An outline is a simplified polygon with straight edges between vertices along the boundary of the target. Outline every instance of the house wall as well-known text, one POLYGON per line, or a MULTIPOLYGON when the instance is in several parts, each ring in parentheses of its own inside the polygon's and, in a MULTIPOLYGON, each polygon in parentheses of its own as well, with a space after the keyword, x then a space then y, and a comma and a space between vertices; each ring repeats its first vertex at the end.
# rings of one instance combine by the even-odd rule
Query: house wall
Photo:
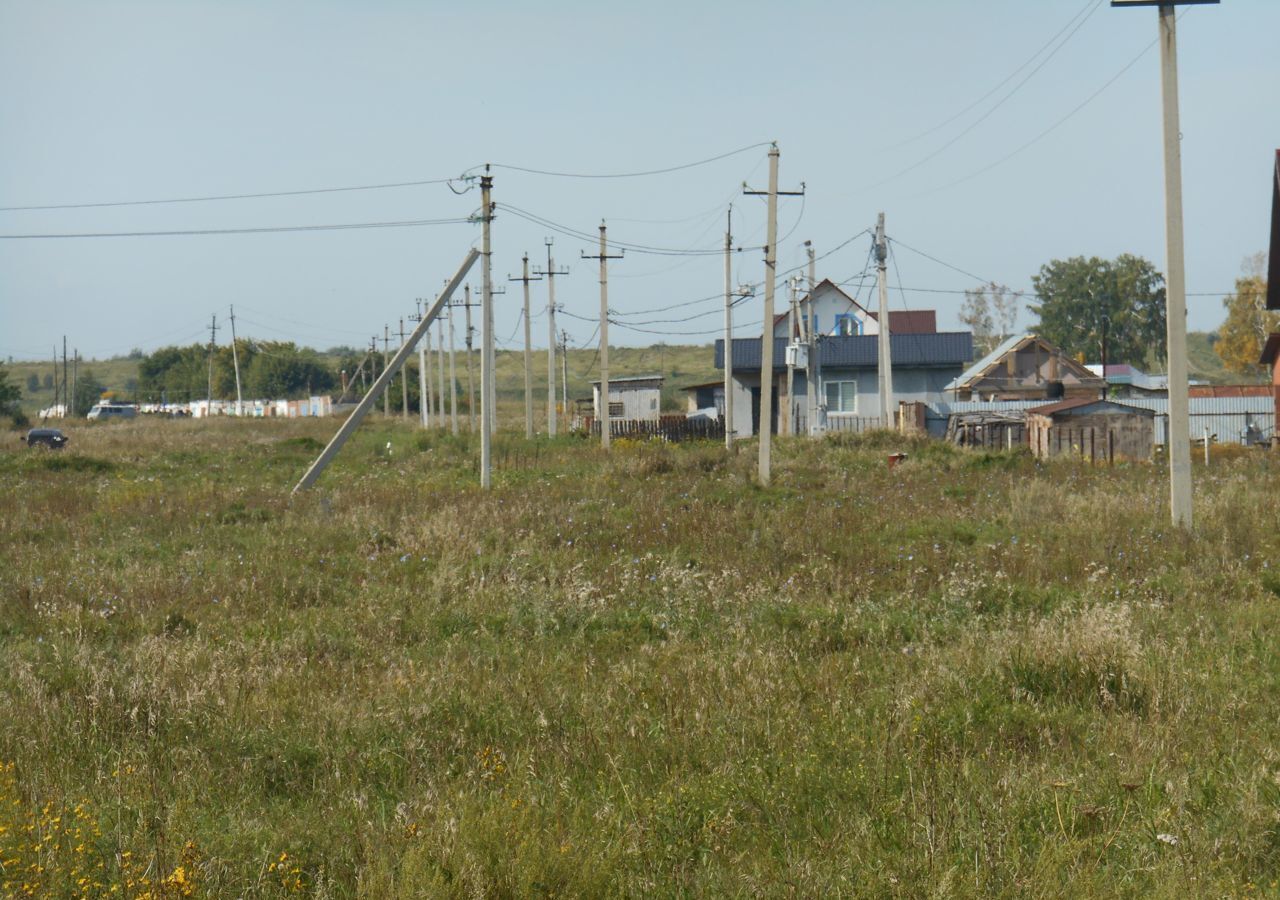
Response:
MULTIPOLYGON (((813 313, 816 318, 818 334, 830 335, 834 333, 837 316, 842 314, 853 315, 859 327, 858 334, 878 334, 878 323, 868 315, 867 311, 856 304, 851 302, 836 289, 821 285, 814 291, 814 304, 813 313)), ((774 337, 785 338, 788 334, 789 316, 775 324, 774 337)), ((778 308, 779 312, 789 310, 789 297, 778 297, 778 308)))
MULTIPOLYGON (((893 406, 896 413, 899 402, 923 403, 931 406, 944 399, 944 386, 961 373, 961 366, 933 368, 894 368, 893 406)), ((827 368, 822 371, 819 382, 818 403, 822 405, 826 403, 825 385, 832 382, 852 381, 857 383, 855 409, 847 413, 828 412, 828 421, 841 415, 862 418, 880 415, 878 374, 875 369, 839 369, 827 368)), ((751 437, 751 389, 761 385, 757 372, 734 373, 734 392, 736 436, 751 437)), ((796 370, 794 378, 794 391, 789 403, 785 392, 786 382, 785 370, 775 374, 774 387, 778 392, 780 409, 784 412, 789 409, 793 421, 806 425, 808 381, 803 370, 796 370)))

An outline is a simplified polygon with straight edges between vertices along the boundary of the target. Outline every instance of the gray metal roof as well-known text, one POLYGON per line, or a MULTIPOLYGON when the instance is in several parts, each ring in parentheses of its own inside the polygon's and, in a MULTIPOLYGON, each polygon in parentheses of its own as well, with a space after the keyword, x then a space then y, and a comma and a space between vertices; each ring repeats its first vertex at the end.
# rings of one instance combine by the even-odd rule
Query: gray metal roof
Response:
MULTIPOLYGON (((890 334, 892 367, 952 367, 965 364, 973 358, 972 334, 968 332, 942 332, 918 334, 890 334)), ((875 368, 878 363, 878 335, 852 335, 848 336, 823 336, 819 342, 819 365, 824 368, 875 368)), ((761 340, 757 338, 735 338, 733 342, 733 364, 735 370, 759 370, 761 363, 761 340)), ((774 370, 785 370, 785 338, 775 338, 774 343, 774 370)), ((721 338, 715 345, 715 367, 722 369, 724 364, 724 346, 721 338)))

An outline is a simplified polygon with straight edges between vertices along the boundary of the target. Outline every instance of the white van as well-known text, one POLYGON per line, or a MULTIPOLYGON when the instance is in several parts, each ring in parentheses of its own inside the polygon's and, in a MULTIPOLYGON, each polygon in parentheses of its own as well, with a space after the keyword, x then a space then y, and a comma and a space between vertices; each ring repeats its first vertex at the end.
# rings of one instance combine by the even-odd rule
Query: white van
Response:
POLYGON ((94 405, 87 415, 88 420, 109 419, 131 419, 135 417, 137 411, 135 406, 128 404, 120 404, 109 402, 103 402, 94 405))

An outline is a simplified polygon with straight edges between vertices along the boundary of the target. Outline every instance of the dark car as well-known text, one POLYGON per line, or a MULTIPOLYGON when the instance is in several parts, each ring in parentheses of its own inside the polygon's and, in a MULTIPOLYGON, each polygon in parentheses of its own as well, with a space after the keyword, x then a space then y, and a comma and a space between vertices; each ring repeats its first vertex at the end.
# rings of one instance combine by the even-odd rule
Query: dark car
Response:
POLYGON ((44 446, 53 449, 60 449, 67 443, 68 439, 59 429, 38 428, 30 430, 22 440, 26 441, 28 447, 44 446))

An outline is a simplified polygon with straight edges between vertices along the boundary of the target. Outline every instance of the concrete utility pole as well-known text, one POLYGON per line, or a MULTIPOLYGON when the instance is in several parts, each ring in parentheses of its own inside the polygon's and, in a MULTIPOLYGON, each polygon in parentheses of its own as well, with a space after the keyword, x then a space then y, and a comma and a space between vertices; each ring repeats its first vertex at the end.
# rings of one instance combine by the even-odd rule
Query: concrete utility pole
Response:
MULTIPOLYGON (((445 403, 444 394, 445 377, 444 322, 442 318, 437 318, 436 323, 437 369, 437 386, 438 392, 434 405, 436 423, 443 428, 445 415, 444 410, 445 403)), ((430 364, 428 360, 428 369, 430 364)))
MULTIPOLYGON (((430 393, 427 375, 427 354, 430 342, 430 331, 425 336, 425 340, 420 342, 417 349, 419 365, 420 412, 420 421, 423 428, 428 428, 430 424, 430 393)), ((422 322, 420 297, 416 302, 418 306, 418 315, 411 317, 411 321, 422 322)))
MULTIPOLYGON (((211 414, 213 359, 214 349, 216 345, 216 333, 217 329, 216 314, 212 316, 211 325, 211 335, 209 348, 208 365, 208 390, 207 401, 208 405, 206 414, 211 414)), ((65 364, 65 336, 64 338, 64 366, 65 364)))
MULTIPOLYGON (((389 326, 384 324, 383 352, 384 370, 385 372, 389 363, 389 326)), ((384 415, 390 416, 390 392, 388 391, 383 393, 384 407, 384 415)))
POLYGON ((773 377, 774 323, 777 239, 777 200, 780 195, 794 196, 803 194, 803 186, 800 192, 778 192, 779 149, 775 141, 769 152, 770 173, 768 192, 744 190, 746 195, 766 195, 768 199, 767 242, 765 249, 765 295, 761 353, 760 441, 759 446, 758 480, 762 486, 768 486, 771 478, 771 449, 773 402, 773 377))
POLYGON ((230 319, 232 338, 233 361, 236 383, 236 391, 237 399, 236 412, 237 416, 243 416, 243 411, 240 372, 238 364, 238 352, 235 325, 234 306, 230 306, 230 319))
MULTIPOLYGON (((50 408, 51 410, 58 406, 61 388, 59 380, 57 344, 54 345, 52 358, 53 362, 53 402, 50 408)), ((64 416, 66 411, 64 406, 64 416)), ((56 415, 56 413, 51 413, 51 415, 56 415)))
POLYGON ((493 211, 490 198, 493 180, 487 173, 481 177, 482 267, 482 342, 481 385, 483 397, 481 440, 481 488, 488 489, 491 485, 491 445, 494 422, 494 334, 491 268, 491 226, 493 211))
POLYGON ((1179 108, 1177 74, 1176 33, 1176 7, 1179 3, 1198 2, 1216 3, 1218 0, 1145 0, 1112 0, 1111 6, 1158 5, 1158 35, 1161 51, 1164 168, 1165 172, 1167 280, 1166 304, 1167 352, 1169 414, 1167 433, 1169 449, 1171 514, 1174 525, 1189 530, 1193 524, 1186 318, 1179 108))
POLYGON ((455 303, 451 302, 447 305, 448 315, 448 328, 449 350, 448 358, 449 366, 450 415, 451 425, 451 432, 455 436, 459 433, 457 409, 457 386, 455 352, 455 336, 453 314, 455 303))
POLYGON ((562 407, 567 415, 569 415, 568 400, 568 369, 567 364, 568 342, 568 335, 567 330, 561 332, 561 344, 560 342, 562 375, 561 381, 562 397, 562 407))
POLYGON ((816 376, 817 370, 818 336, 814 317, 815 313, 814 294, 816 283, 816 259, 814 249, 810 241, 805 241, 808 260, 808 302, 804 318, 806 325, 809 347, 805 370, 807 389, 807 428, 811 436, 818 434, 818 380, 816 376))
POLYGON ((795 372, 794 356, 789 348, 792 343, 798 343, 798 330, 803 331, 798 321, 798 277, 794 276, 788 279, 789 305, 786 347, 786 397, 785 409, 787 414, 784 428, 780 415, 780 432, 787 434, 795 434, 794 376, 795 372))
MULTIPOLYGON (((555 276, 570 274, 567 267, 561 270, 556 269, 552 253, 553 240, 546 237, 545 242, 547 250, 547 265, 544 271, 535 269, 535 274, 545 277, 548 285, 548 365, 547 369, 548 377, 547 399, 548 413, 548 437, 555 437, 557 432, 555 354, 557 344, 555 286, 555 276)), ((565 410, 567 416, 567 406, 565 410)))
POLYGON ((524 362, 525 388, 525 409, 526 439, 532 439, 534 434, 533 421, 532 368, 530 305, 529 283, 540 278, 530 276, 527 251, 522 258, 523 272, 520 278, 509 278, 510 281, 521 281, 523 285, 524 362))
POLYGON ((601 426, 601 446, 608 451, 611 441, 611 428, 609 404, 608 359, 608 321, 607 280, 607 260, 622 258, 623 254, 609 255, 607 251, 606 224, 602 219, 599 229, 599 253, 593 256, 583 253, 582 258, 598 259, 600 263, 600 303, 599 326, 600 386, 600 405, 598 418, 601 426))
POLYGON ((473 328, 471 318, 471 289, 469 284, 464 288, 465 338, 468 400, 468 431, 475 432, 475 395, 473 365, 473 328))
POLYGON ((73 349, 72 355, 71 378, 71 386, 70 395, 74 403, 76 395, 78 380, 78 366, 79 356, 78 349, 73 349))
POLYGON ((877 276, 879 299, 878 328, 879 332, 878 345, 878 380, 882 427, 892 429, 894 425, 892 363, 891 356, 887 278, 887 245, 884 229, 884 212, 878 215, 875 242, 875 250, 877 262, 877 276))
POLYGON ((375 403, 379 393, 385 394, 389 382, 401 367, 421 338, 441 311, 480 254, 472 248, 441 295, 433 304, 393 359, 375 381, 372 387, 293 489, 295 495, 311 486, 318 478, 375 403))
POLYGON ((732 449, 734 438, 732 363, 732 344, 733 336, 731 255, 732 251, 732 207, 730 206, 726 218, 724 273, 725 304, 724 309, 724 410, 723 414, 726 449, 732 449))
MULTIPOLYGON (((402 418, 408 419, 408 386, 407 373, 401 377, 402 393, 402 418)), ((401 346, 403 346, 405 337, 404 324, 404 320, 402 316, 399 321, 399 335, 401 342, 401 346)))

